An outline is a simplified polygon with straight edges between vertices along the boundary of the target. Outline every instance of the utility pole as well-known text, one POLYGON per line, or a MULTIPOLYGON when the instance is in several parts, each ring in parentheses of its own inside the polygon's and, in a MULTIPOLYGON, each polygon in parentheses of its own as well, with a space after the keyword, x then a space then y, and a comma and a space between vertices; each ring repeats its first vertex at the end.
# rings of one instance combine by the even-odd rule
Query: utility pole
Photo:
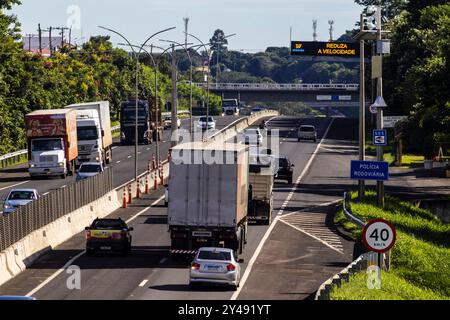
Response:
POLYGON ((329 40, 330 42, 333 41, 333 33, 334 29, 333 24, 334 26, 334 20, 328 20, 329 26, 329 32, 330 38, 329 40))
POLYGON ((49 42, 50 58, 52 55, 53 50, 52 41, 52 28, 50 25, 49 30, 49 42))
POLYGON ((39 52, 41 56, 42 54, 42 31, 40 23, 38 25, 38 29, 39 45, 39 52))
POLYGON ((178 143, 178 128, 177 124, 178 118, 177 110, 178 112, 177 101, 177 80, 176 57, 175 46, 176 45, 172 44, 172 93, 171 97, 172 97, 171 124, 171 133, 172 131, 171 146, 173 147, 177 145, 178 143))
MULTIPOLYGON (((364 39, 360 38, 360 71, 359 98, 359 161, 365 161, 365 65, 364 54, 365 46, 364 39)), ((358 196, 361 201, 364 197, 365 193, 365 180, 358 180, 358 196)), ((362 32, 364 29, 363 16, 361 13, 360 18, 360 26, 362 32)))
POLYGON ((317 41, 317 20, 315 19, 311 22, 313 22, 313 41, 317 41))
POLYGON ((64 46, 64 32, 65 30, 69 30, 69 28, 65 27, 57 27, 54 29, 61 30, 61 50, 64 46))
MULTIPOLYGON (((377 5, 376 15, 375 16, 376 20, 377 32, 377 41, 382 41, 382 20, 381 5, 377 5)), ((377 181, 377 191, 378 205, 383 208, 385 203, 384 194, 384 181, 377 181)), ((383 129, 383 108, 377 108, 377 129, 383 129)), ((383 97, 382 76, 382 71, 379 78, 378 76, 377 80, 377 97, 383 97)), ((383 152, 383 146, 377 146, 377 161, 384 161, 383 152)), ((379 56, 380 54, 382 58, 382 54, 380 51, 379 56)))
POLYGON ((185 29, 185 45, 186 49, 187 47, 188 39, 187 41, 188 35, 188 31, 189 17, 184 17, 186 18, 183 18, 185 29))

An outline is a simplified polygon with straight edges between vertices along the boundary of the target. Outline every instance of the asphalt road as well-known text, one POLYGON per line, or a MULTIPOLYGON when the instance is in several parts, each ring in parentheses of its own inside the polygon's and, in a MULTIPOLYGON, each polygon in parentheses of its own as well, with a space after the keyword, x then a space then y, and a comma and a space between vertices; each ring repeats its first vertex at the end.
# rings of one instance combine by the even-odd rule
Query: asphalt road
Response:
MULTIPOLYGON (((38 180, 30 180, 27 168, 27 164, 23 164, 0 170, 0 202, 4 199, 12 188, 36 188, 41 195, 71 184, 75 182, 75 176, 64 179, 57 177, 51 177, 38 180)), ((114 139, 113 154, 113 160, 110 166, 114 171, 114 186, 119 186, 129 181, 134 178, 134 159, 135 151, 134 146, 120 146, 118 139, 114 139)), ((141 173, 147 170, 149 160, 151 160, 153 155, 156 155, 156 142, 151 145, 139 145, 138 150, 138 172, 141 173)), ((163 131, 162 142, 160 152, 162 160, 167 159, 167 153, 170 147, 170 129, 163 131)), ((241 117, 227 116, 225 117, 216 117, 216 129, 219 130, 241 117)), ((189 119, 182 119, 182 128, 189 130, 189 119)), ((198 117, 194 117, 194 126, 196 127, 198 117)))
POLYGON ((246 261, 242 264, 244 280, 238 292, 218 287, 202 287, 192 290, 188 288, 188 261, 172 261, 168 252, 170 243, 167 228, 167 210, 162 204, 163 189, 133 203, 129 208, 116 210, 111 216, 119 216, 126 220, 132 219, 128 224, 134 227, 133 238, 133 254, 126 258, 110 255, 105 255, 89 258, 83 255, 69 263, 81 269, 81 289, 70 290, 66 285, 71 275, 61 268, 71 259, 82 252, 85 243, 82 232, 45 255, 28 269, 7 283, 0 287, 0 294, 16 294, 23 295, 29 293, 39 299, 175 299, 183 300, 236 299, 300 299, 311 298, 322 282, 345 267, 352 259, 353 243, 341 235, 334 227, 332 221, 333 205, 315 207, 340 198, 350 182, 347 178, 349 160, 354 158, 354 141, 357 136, 354 120, 335 119, 330 127, 332 119, 320 118, 301 119, 290 117, 278 117, 269 122, 269 127, 280 129, 280 154, 288 156, 295 165, 294 178, 297 184, 289 185, 283 181, 277 181, 274 190, 274 220, 270 226, 250 226, 248 236, 248 242, 241 257, 246 261), (321 139, 329 127, 327 139, 322 142, 297 142, 295 129, 301 124, 315 124, 321 139))

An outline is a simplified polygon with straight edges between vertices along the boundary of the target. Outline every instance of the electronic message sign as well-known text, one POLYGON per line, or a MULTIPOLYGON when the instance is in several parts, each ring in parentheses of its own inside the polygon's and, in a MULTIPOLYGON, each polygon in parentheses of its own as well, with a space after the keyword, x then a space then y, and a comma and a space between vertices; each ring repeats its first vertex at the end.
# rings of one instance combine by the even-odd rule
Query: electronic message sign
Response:
POLYGON ((326 42, 304 41, 291 41, 291 55, 306 56, 314 56, 343 57, 354 58, 359 57, 359 47, 358 43, 342 42, 326 42))

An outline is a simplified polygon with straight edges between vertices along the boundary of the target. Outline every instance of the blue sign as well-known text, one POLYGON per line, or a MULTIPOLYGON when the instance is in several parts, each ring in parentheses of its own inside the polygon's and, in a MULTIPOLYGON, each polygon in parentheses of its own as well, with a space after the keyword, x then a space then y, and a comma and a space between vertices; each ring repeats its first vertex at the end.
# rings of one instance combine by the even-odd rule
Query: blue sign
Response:
POLYGON ((387 144, 387 131, 384 129, 380 130, 373 130, 373 144, 375 145, 382 146, 386 146, 387 144))
POLYGON ((387 162, 369 161, 363 161, 351 160, 351 179, 362 180, 376 180, 380 181, 389 179, 389 167, 387 162))

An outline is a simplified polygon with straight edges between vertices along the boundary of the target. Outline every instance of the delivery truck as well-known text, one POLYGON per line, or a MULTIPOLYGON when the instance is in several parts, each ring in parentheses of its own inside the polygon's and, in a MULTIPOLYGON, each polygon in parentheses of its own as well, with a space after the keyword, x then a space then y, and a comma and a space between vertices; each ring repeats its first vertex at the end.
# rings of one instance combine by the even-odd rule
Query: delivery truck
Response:
POLYGON ((75 163, 78 157, 77 134, 76 111, 69 109, 54 109, 52 110, 38 110, 30 113, 25 116, 27 142, 28 146, 29 173, 32 179, 39 176, 59 176, 62 178, 75 173, 75 163))
POLYGON ((104 166, 112 161, 112 139, 110 115, 110 107, 108 101, 100 101, 98 102, 93 102, 74 104, 65 107, 65 109, 72 109, 76 111, 77 115, 77 128, 78 150, 79 154, 76 165, 79 166, 84 162, 102 162, 104 166))
POLYGON ((249 222, 262 223, 268 225, 271 221, 273 206, 273 193, 274 177, 276 173, 276 165, 275 167, 276 158, 273 156, 265 154, 250 154, 249 175, 249 194, 248 217, 249 222))
POLYGON ((172 147, 170 167, 169 187, 168 222, 171 241, 171 250, 172 254, 194 251, 201 247, 224 247, 232 249, 238 254, 242 253, 247 238, 248 174, 248 147, 244 145, 232 144, 196 142, 191 142, 172 147))

